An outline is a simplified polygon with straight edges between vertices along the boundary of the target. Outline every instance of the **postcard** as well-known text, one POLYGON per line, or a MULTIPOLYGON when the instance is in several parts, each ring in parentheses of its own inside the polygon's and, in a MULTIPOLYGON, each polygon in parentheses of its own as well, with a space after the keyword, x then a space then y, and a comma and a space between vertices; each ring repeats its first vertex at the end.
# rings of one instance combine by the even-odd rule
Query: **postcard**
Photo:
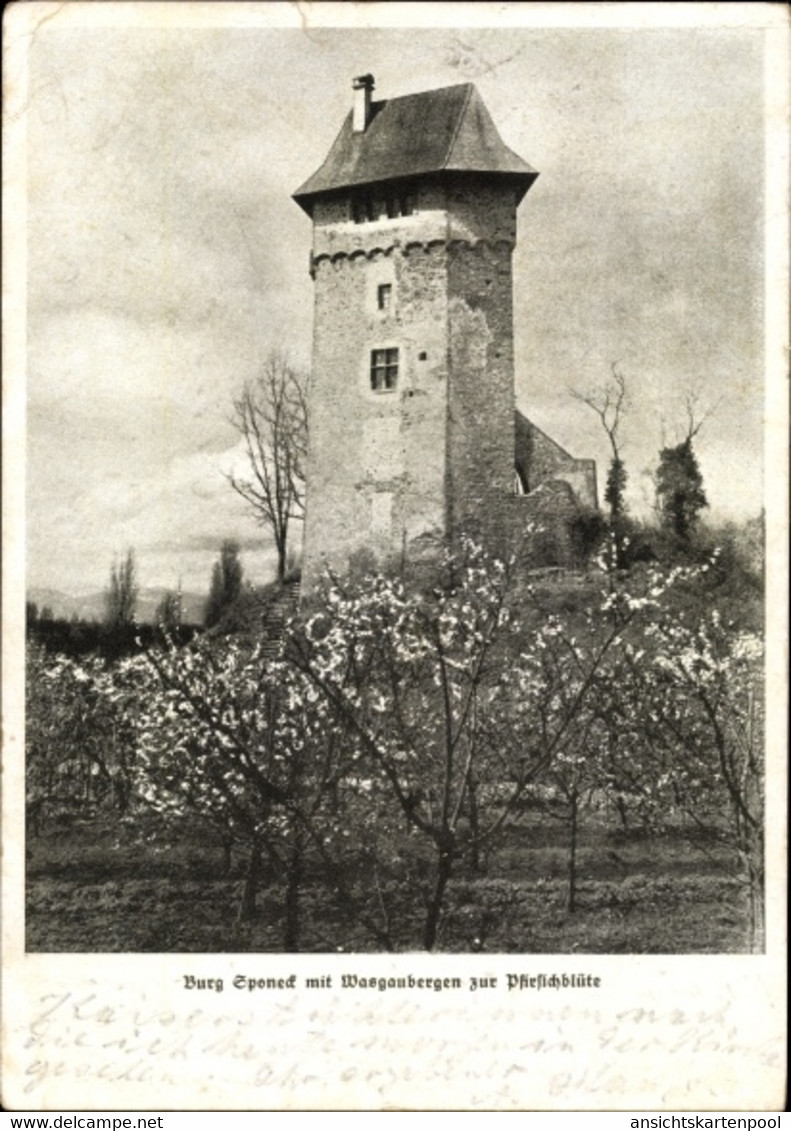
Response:
POLYGON ((787 598, 788 12, 771 4, 32 3, 5 11, 3 741, 3 1105, 12 1110, 781 1110, 785 1090, 787 598))

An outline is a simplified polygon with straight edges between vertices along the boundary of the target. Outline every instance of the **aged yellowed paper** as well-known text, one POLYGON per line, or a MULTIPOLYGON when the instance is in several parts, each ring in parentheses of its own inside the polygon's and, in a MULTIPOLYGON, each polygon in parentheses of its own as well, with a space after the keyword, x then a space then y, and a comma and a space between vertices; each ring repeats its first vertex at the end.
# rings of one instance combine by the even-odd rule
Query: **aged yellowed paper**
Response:
MULTIPOLYGON (((12 1110, 170 1109, 780 1110, 785 1090, 787 577, 788 21, 785 9, 772 4, 583 4, 81 3, 16 5, 5 12, 3 492, 3 1105, 12 1110), (562 954, 531 946, 529 915, 517 942, 491 946, 471 929, 469 945, 394 953, 370 945, 291 954, 181 945, 178 929, 159 923, 139 876, 141 917, 128 944, 79 945, 87 910, 74 860, 61 863, 74 897, 48 925, 40 900, 25 921, 25 601, 80 619, 79 597, 102 590, 111 564, 132 545, 151 592, 203 592, 221 541, 240 539, 252 583, 264 584, 277 568, 273 548, 228 488, 240 465, 227 417, 241 380, 279 349, 309 368, 313 346, 314 278, 322 263, 340 274, 341 244, 310 247, 314 182, 302 211, 290 197, 319 170, 369 73, 384 100, 459 87, 476 87, 478 140, 496 128, 524 163, 493 172, 537 181, 520 210, 513 264, 516 399, 547 432, 597 464, 601 507, 610 450, 594 416, 567 393, 625 372, 634 404, 626 454, 633 514, 652 511, 651 459, 706 417, 699 448, 710 508, 726 523, 762 519, 766 533, 766 671, 765 944, 711 952, 694 898, 677 912, 677 952, 659 954, 646 938, 613 954, 587 948, 570 915, 562 954)), ((395 338, 382 336, 360 364, 367 395, 388 391, 404 371, 395 338)), ((394 299, 395 276, 381 270, 366 300, 377 319, 394 299)), ((380 202, 392 227, 415 210, 403 194, 380 202)), ((390 522, 392 498, 383 488, 371 508, 373 532, 390 522)), ((386 420, 369 440, 376 460, 390 443, 386 420)), ((197 882, 188 891, 197 922, 208 894, 197 882)), ((89 899, 114 899, 110 878, 89 899)), ((156 863, 159 882, 167 882, 167 855, 156 863)))

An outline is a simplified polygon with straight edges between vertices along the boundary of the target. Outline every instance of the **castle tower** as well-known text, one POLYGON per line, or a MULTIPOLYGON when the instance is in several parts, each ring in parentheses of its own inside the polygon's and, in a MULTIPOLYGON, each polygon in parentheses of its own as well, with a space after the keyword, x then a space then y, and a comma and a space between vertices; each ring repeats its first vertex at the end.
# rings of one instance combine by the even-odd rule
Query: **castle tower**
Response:
POLYGON ((322 166, 293 196, 314 222, 311 267, 315 288, 313 360, 309 415, 310 440, 303 573, 305 588, 314 586, 324 563, 341 572, 354 560, 431 560, 464 529, 485 539, 493 549, 501 544, 514 486, 515 414, 511 259, 516 237, 516 208, 537 174, 503 143, 474 85, 464 84, 384 101, 372 101, 373 77, 354 79, 354 105, 322 166))

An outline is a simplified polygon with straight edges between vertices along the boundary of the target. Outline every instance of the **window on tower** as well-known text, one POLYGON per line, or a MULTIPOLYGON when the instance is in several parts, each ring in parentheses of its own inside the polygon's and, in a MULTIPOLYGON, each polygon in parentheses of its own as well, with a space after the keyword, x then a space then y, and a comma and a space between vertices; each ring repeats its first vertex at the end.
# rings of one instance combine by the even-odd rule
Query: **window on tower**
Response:
POLYGON ((351 200, 351 215, 354 222, 360 224, 371 222, 384 218, 394 219, 399 217, 410 216, 416 211, 416 198, 414 194, 396 189, 383 198, 364 194, 353 196, 351 200))
POLYGON ((377 303, 379 311, 386 311, 390 309, 392 300, 392 285, 388 283, 384 284, 380 284, 377 289, 377 303))
POLYGON ((369 222, 375 219, 375 210, 373 201, 369 196, 357 197, 352 200, 352 213, 354 222, 358 224, 369 222))
POLYGON ((371 350, 371 366, 370 370, 371 382, 371 389, 376 392, 385 392, 392 391, 396 388, 398 377, 399 355, 398 347, 371 350))
POLYGON ((386 200, 386 214, 388 218, 394 218, 411 215, 414 211, 414 197, 406 193, 398 193, 400 194, 389 196, 386 200))

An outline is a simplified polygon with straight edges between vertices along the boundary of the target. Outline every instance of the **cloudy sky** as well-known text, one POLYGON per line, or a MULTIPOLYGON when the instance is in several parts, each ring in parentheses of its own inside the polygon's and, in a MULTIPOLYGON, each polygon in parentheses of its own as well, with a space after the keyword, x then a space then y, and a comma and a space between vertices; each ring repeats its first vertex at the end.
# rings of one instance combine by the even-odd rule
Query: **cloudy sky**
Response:
MULTIPOLYGON (((227 420, 233 396, 272 347, 285 347, 299 364, 309 365, 311 336, 310 223, 289 196, 322 161, 350 105, 352 76, 373 71, 380 99, 460 82, 475 81, 505 141, 541 173, 520 207, 515 270, 517 393, 520 408, 575 455, 597 457, 603 479, 608 451, 596 419, 567 393, 601 384, 616 361, 628 384, 632 403, 623 434, 634 510, 646 509, 650 471, 662 441, 681 438, 686 393, 697 392, 701 412, 717 406, 699 436, 698 450, 714 518, 751 516, 761 508, 763 388, 763 34, 759 29, 399 28, 266 27, 278 6, 263 5, 239 26, 120 26, 79 26, 55 18, 37 28, 27 47, 27 584, 80 593, 105 586, 114 555, 136 551, 141 584, 204 590, 222 538, 240 540, 248 578, 266 581, 274 563, 269 541, 228 486, 222 471, 240 463, 237 439, 227 420)), ((235 6, 211 5, 218 25, 235 6)))

